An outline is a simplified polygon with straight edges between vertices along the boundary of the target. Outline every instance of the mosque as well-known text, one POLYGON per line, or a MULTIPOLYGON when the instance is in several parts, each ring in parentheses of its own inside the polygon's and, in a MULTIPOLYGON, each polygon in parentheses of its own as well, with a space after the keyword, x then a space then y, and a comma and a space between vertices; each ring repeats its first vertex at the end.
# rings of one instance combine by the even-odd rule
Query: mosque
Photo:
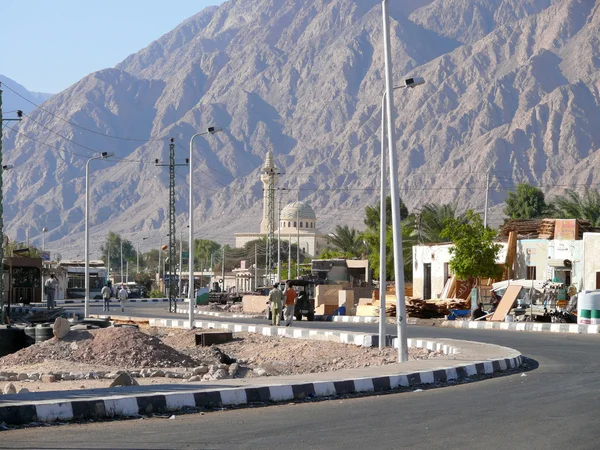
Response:
MULTIPOLYGON (((317 217, 312 207, 306 202, 296 201, 285 206, 279 213, 278 227, 272 224, 275 239, 280 232, 281 241, 291 241, 292 245, 299 242, 299 248, 303 255, 314 258, 327 247, 327 235, 321 234, 317 228, 317 217)), ((275 188, 278 179, 277 172, 272 153, 270 150, 266 158, 261 175, 261 181, 263 185, 263 213, 259 233, 235 233, 236 248, 242 247, 248 242, 267 237, 269 228, 269 212, 270 206, 269 191, 275 188)), ((278 212, 276 208, 275 217, 278 212)))

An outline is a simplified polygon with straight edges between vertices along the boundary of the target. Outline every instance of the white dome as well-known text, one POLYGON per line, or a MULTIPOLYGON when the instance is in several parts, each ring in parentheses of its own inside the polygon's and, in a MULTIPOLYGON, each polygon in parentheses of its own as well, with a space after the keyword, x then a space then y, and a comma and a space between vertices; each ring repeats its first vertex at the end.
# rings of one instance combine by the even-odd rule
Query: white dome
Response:
POLYGON ((297 201, 289 204, 285 206, 281 212, 281 220, 292 220, 296 221, 297 217, 301 220, 316 220, 316 215, 314 211, 310 205, 306 203, 297 201))

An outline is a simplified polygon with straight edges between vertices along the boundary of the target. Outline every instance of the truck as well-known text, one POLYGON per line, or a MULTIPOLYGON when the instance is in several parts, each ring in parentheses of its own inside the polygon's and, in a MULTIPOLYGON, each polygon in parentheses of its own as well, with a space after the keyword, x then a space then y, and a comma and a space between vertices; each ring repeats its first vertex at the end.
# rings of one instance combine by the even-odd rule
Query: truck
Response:
MULTIPOLYGON (((296 300, 294 314, 296 320, 300 322, 304 316, 309 321, 313 321, 315 313, 315 282, 308 280, 299 279, 295 280, 289 280, 280 283, 279 287, 283 292, 289 284, 298 294, 296 300)), ((270 304, 267 310, 267 319, 271 320, 272 316, 270 304)))

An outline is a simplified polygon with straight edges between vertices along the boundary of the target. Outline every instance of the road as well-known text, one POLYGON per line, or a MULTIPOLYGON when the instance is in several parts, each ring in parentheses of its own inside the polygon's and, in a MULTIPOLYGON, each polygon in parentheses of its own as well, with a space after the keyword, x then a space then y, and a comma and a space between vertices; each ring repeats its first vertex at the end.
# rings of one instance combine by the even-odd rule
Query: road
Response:
MULTIPOLYGON (((533 360, 526 376, 516 375, 502 376, 475 383, 418 392, 260 408, 246 409, 178 416, 174 420, 152 419, 8 431, 2 433, 1 448, 185 448, 314 449, 439 449, 468 448, 511 449, 595 449, 600 447, 597 441, 597 430, 600 423, 600 336, 445 329, 433 327, 408 326, 409 336, 454 338, 494 343, 514 348, 533 360)), ((375 331, 378 325, 319 323, 313 322, 305 326, 375 331)), ((166 315, 158 305, 145 305, 138 308, 148 315, 166 315)))

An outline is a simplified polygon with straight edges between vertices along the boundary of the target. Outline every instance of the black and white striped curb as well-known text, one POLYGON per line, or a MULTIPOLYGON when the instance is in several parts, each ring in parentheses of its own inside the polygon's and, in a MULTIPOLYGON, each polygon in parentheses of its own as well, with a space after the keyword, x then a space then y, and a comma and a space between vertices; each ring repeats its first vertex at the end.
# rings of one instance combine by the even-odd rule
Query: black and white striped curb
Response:
MULTIPOLYGON (((230 318, 243 318, 248 319, 261 318, 265 318, 265 314, 252 314, 234 313, 214 311, 208 311, 196 309, 194 312, 195 315, 215 317, 230 318)), ((189 314, 189 307, 177 305, 175 313, 180 314, 189 314)))
POLYGON ((5 405, 0 404, 0 421, 13 426, 35 422, 46 422, 80 420, 94 420, 118 417, 126 417, 176 411, 191 408, 210 408, 259 403, 277 402, 352 394, 384 392, 399 388, 409 388, 469 378, 478 375, 486 375, 520 367, 522 363, 522 355, 515 357, 455 366, 441 369, 402 374, 316 382, 299 382, 294 384, 268 385, 239 388, 228 388, 169 393, 136 394, 111 397, 64 401, 50 401, 5 405))
POLYGON ((477 321, 443 321, 441 327, 468 329, 491 330, 519 331, 536 332, 570 333, 577 334, 596 334, 600 333, 600 325, 586 325, 572 324, 550 323, 522 322, 499 322, 477 321))
MULTIPOLYGON (((152 298, 148 299, 128 299, 126 303, 152 303, 169 302, 168 298, 152 298)), ((74 304, 80 304, 84 303, 84 299, 77 299, 73 300, 59 300, 55 301, 55 305, 74 304)), ((37 302, 35 303, 30 303, 31 306, 40 307, 46 306, 46 303, 37 302)), ((90 299, 88 303, 103 303, 103 299, 90 299)), ((110 299, 110 303, 119 303, 119 299, 110 299)), ((174 299, 175 302, 182 302, 184 299, 174 299)))

